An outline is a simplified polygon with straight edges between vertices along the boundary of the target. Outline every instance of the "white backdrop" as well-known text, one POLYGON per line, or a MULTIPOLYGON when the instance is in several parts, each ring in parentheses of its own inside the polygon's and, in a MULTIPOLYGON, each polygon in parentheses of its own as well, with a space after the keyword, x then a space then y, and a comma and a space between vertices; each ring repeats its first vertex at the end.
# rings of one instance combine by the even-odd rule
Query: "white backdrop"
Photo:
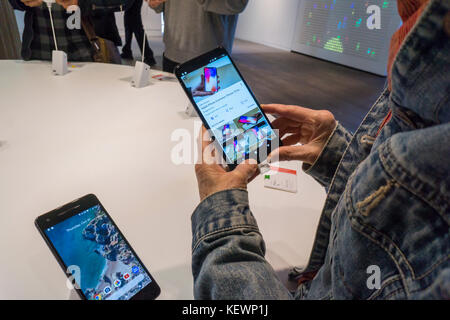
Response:
POLYGON ((285 50, 290 50, 294 33, 300 0, 281 0, 277 1, 263 0, 250 0, 248 5, 244 12, 239 17, 238 26, 236 32, 236 38, 250 41, 285 50))

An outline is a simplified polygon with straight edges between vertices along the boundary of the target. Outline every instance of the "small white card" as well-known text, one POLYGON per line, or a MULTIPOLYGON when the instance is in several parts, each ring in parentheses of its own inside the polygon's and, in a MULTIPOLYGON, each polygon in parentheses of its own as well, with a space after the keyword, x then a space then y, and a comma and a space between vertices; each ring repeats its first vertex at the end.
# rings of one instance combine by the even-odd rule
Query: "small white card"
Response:
POLYGON ((297 170, 284 168, 277 166, 270 166, 270 171, 264 174, 264 185, 266 188, 270 188, 289 192, 293 193, 297 193, 297 170))

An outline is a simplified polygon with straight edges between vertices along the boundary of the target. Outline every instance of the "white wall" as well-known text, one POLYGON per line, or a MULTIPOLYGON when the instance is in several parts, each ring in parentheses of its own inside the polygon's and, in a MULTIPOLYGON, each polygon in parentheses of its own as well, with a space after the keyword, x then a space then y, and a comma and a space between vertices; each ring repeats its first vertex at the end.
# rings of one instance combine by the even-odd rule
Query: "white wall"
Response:
POLYGON ((286 50, 290 50, 294 33, 300 0, 250 0, 248 5, 244 12, 240 15, 236 34, 236 38, 242 39, 286 50))

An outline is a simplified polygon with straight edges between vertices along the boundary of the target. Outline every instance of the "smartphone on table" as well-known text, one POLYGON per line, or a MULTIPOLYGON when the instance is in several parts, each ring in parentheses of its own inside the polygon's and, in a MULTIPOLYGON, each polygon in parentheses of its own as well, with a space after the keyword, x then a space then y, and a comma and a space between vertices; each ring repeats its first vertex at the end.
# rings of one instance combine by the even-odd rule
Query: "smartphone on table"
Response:
POLYGON ((155 299, 160 293, 160 288, 112 219, 95 195, 90 194, 36 218, 35 224, 55 257, 72 283, 80 297, 87 300, 128 300, 155 299))
POLYGON ((230 169, 234 169, 238 164, 250 158, 255 159, 259 163, 264 162, 270 153, 281 145, 280 139, 271 125, 252 92, 226 50, 220 47, 177 66, 175 74, 182 87, 196 110, 206 128, 210 130, 217 149, 222 152, 223 158, 230 169), (221 85, 219 92, 210 92, 211 86, 207 81, 208 77, 217 80, 219 76, 221 85), (205 92, 201 92, 201 83, 203 75, 205 79, 205 92))

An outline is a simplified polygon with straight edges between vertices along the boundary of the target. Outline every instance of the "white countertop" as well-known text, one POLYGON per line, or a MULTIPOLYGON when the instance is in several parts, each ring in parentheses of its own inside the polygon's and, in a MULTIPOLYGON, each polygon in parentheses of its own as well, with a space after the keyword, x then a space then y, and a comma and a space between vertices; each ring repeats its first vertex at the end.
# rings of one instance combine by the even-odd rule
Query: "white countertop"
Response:
MULTIPOLYGON (((129 66, 98 64, 78 64, 62 77, 52 76, 50 63, 0 60, 0 228, 0 273, 2 277, 0 288, 0 299, 66 299, 68 295, 65 276, 35 227, 34 220, 37 216, 88 193, 95 193, 163 290, 159 299, 193 299, 193 281, 191 271, 191 229, 190 216, 199 201, 193 164, 176 165, 171 160, 173 148, 181 142, 171 138, 176 129, 186 129, 194 146, 200 125, 200 118, 187 118, 183 112, 188 100, 177 81, 161 81, 152 79, 150 87, 134 89, 130 84, 133 68, 129 66)), ((264 188, 262 175, 249 185, 251 207, 266 241, 268 259, 278 272, 307 262, 325 195, 324 189, 310 177, 300 171, 298 175, 298 194, 264 188)), ((152 71, 154 76, 162 72, 152 71)))

